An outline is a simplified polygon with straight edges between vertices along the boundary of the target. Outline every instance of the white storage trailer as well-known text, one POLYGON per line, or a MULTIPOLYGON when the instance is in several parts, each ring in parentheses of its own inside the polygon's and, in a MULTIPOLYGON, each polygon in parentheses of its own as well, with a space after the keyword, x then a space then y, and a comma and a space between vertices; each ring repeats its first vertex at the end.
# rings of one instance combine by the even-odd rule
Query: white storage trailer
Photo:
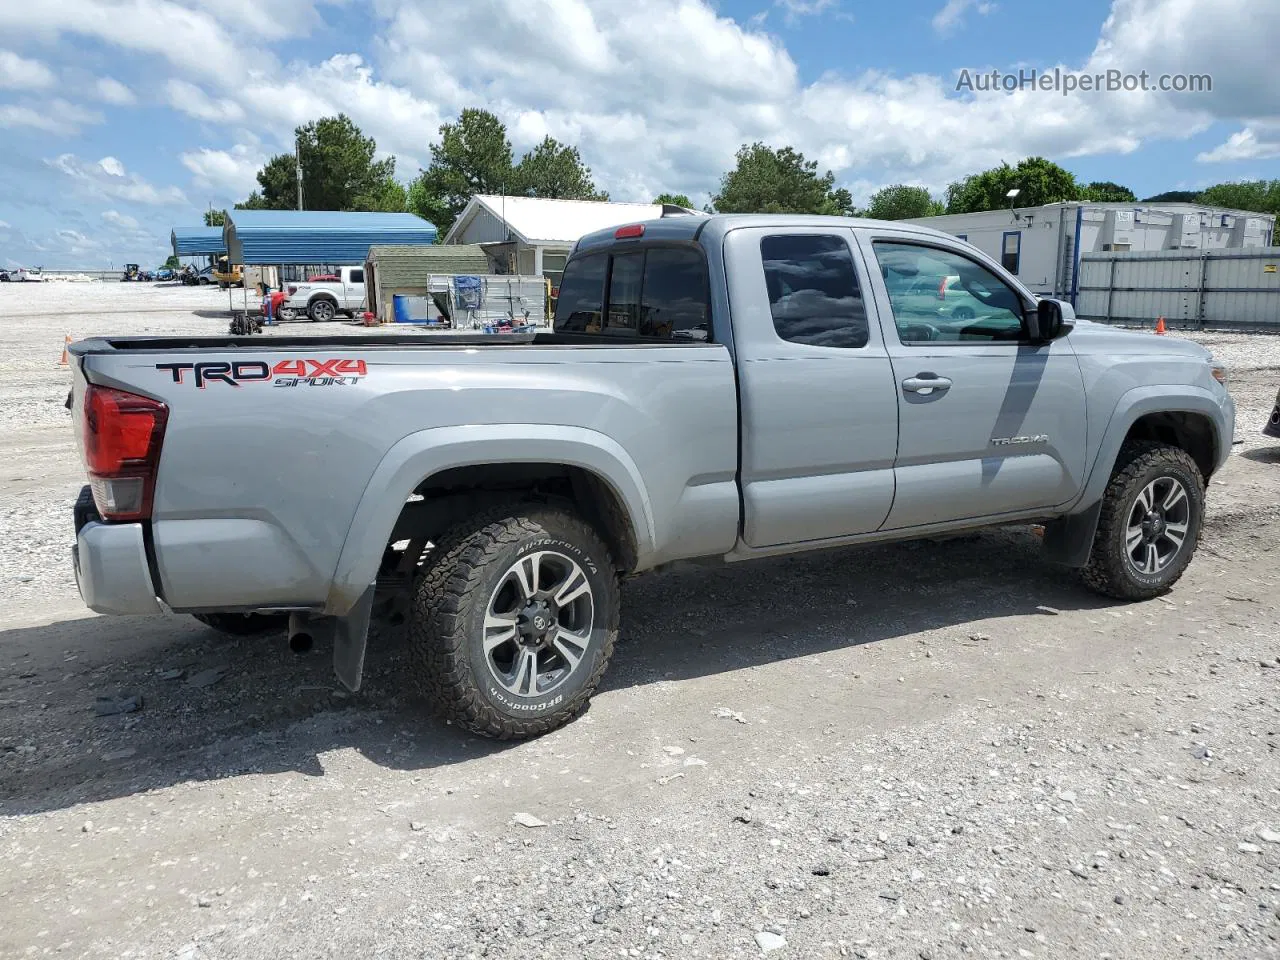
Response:
POLYGON ((1189 204, 1099 204, 1068 202, 1029 208, 1017 208, 914 219, 909 221, 928 226, 964 239, 1001 262, 1036 293, 1075 301, 1080 281, 1080 261, 1085 255, 1119 253, 1149 253, 1180 250, 1201 251, 1262 248, 1270 245, 1275 225, 1275 216, 1189 204))

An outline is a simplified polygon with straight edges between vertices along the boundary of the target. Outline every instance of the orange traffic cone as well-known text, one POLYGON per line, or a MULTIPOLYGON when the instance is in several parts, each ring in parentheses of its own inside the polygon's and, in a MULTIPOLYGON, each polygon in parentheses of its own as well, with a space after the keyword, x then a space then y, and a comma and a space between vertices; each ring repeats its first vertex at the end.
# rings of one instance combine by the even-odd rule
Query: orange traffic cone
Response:
POLYGON ((1162 315, 1157 320, 1155 328, 1155 333, 1158 335, 1166 335, 1166 323, 1162 315))
POLYGON ((66 334, 59 364, 61 366, 67 366, 69 363, 69 355, 68 348, 72 341, 70 334, 66 334))

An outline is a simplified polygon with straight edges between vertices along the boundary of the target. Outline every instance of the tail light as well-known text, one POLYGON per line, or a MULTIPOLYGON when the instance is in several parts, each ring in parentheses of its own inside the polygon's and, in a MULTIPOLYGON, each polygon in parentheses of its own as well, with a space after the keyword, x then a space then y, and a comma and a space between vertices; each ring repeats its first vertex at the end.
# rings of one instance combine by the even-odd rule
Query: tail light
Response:
POLYGON ((938 289, 937 298, 941 300, 945 300, 946 287, 948 278, 944 276, 941 280, 938 289))
POLYGON ((168 413, 168 407, 160 402, 112 388, 88 385, 83 402, 82 449, 94 499, 99 512, 105 520, 128 522, 147 519, 151 514, 155 480, 168 413))
POLYGON ((291 296, 295 295, 298 289, 296 285, 289 285, 287 288, 288 295, 291 296))

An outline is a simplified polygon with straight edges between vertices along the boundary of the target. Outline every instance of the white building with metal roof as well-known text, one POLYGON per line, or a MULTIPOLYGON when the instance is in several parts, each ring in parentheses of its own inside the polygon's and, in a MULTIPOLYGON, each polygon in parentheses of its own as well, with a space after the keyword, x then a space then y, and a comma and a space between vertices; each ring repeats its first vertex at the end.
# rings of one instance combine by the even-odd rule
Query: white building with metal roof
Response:
POLYGON ((481 243, 493 259, 498 272, 547 277, 553 289, 558 288, 568 255, 574 243, 583 235, 602 229, 661 217, 663 205, 552 199, 521 196, 475 195, 446 233, 443 243, 449 244, 481 243))

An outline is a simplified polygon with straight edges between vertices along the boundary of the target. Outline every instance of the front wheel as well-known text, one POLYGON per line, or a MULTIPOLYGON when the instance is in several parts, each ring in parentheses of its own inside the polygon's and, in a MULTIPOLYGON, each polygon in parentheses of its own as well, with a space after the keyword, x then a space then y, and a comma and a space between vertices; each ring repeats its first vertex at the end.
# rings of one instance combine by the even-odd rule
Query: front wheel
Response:
POLYGON ((1123 447, 1104 498, 1090 559, 1082 573, 1085 583, 1100 594, 1123 600, 1143 600, 1163 594, 1186 572, 1199 540, 1204 516, 1205 482, 1195 461, 1181 448, 1150 442, 1139 442, 1123 447))
POLYGON ((539 504, 517 504, 478 515, 441 539, 417 584, 409 624, 415 682, 439 714, 471 732, 499 739, 521 739, 541 735, 568 722, 584 710, 607 665, 618 633, 619 598, 617 577, 608 550, 592 527, 568 511, 539 504))

